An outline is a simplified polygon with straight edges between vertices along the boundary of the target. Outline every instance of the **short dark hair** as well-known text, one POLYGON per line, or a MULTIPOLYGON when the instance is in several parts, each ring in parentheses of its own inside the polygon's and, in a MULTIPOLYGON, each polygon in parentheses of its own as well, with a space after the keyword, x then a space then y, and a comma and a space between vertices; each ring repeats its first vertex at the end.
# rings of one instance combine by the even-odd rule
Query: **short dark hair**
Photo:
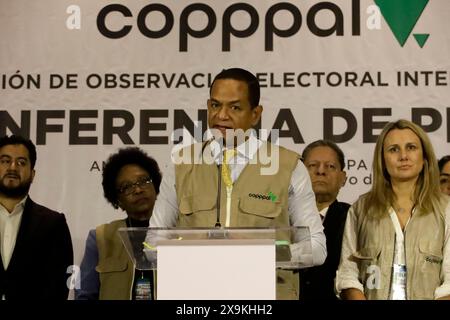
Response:
POLYGON ((438 162, 439 172, 442 172, 443 167, 447 164, 446 163, 450 161, 450 155, 445 155, 447 156, 443 156, 438 162))
POLYGON ((260 86, 257 78, 250 72, 244 69, 240 68, 231 68, 229 69, 224 69, 218 74, 217 74, 212 83, 210 89, 210 96, 211 94, 212 88, 216 80, 225 79, 231 79, 241 81, 246 83, 248 88, 248 97, 250 105, 252 109, 259 105, 260 95, 260 86))
POLYGON ((105 199, 112 204, 114 208, 118 209, 118 192, 115 185, 118 174, 122 167, 126 165, 133 164, 137 165, 147 172, 152 180, 153 185, 157 194, 159 193, 159 189, 162 177, 159 167, 156 161, 141 149, 137 147, 129 147, 120 149, 115 153, 109 156, 104 166, 102 176, 102 183, 105 199))
POLYGON ((341 167, 341 170, 344 170, 345 166, 345 157, 343 151, 339 148, 337 144, 332 141, 328 140, 317 140, 307 145, 303 151, 302 156, 302 160, 304 161, 308 155, 311 150, 317 147, 328 147, 335 151, 336 154, 341 167))
POLYGON ((7 136, 7 135, 0 138, 0 148, 1 148, 8 145, 22 145, 26 147, 28 151, 30 160, 31 168, 32 169, 34 169, 36 163, 37 157, 36 147, 32 141, 22 136, 16 135, 15 135, 7 136))

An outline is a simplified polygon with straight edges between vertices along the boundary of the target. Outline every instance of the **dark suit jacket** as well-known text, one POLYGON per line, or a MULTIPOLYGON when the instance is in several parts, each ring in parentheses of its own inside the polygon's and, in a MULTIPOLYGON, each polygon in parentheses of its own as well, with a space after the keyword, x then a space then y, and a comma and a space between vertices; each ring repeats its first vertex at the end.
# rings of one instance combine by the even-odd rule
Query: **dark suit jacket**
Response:
POLYGON ((69 290, 66 283, 70 274, 66 274, 68 266, 73 265, 73 251, 70 233, 64 215, 37 204, 29 198, 26 201, 13 253, 7 270, 4 269, 3 263, 0 258, 0 300, 4 293, 6 299, 22 300, 51 299, 56 299, 60 300, 67 299, 69 290))
POLYGON ((334 290, 334 279, 339 265, 342 243, 343 233, 348 210, 350 205, 342 202, 334 201, 330 206, 323 222, 326 239, 327 249, 327 256, 323 265, 306 269, 300 270, 300 300, 320 299, 325 300, 333 300, 337 299, 334 290))

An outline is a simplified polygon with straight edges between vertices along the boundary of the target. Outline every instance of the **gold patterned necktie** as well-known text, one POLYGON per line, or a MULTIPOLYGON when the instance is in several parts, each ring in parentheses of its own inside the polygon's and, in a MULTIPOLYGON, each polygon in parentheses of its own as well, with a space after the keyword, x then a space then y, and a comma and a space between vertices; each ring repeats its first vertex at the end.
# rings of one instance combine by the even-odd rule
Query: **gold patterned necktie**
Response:
POLYGON ((233 183, 231 177, 230 169, 228 165, 230 160, 236 155, 236 150, 234 149, 227 149, 229 150, 225 150, 223 158, 222 171, 222 177, 227 187, 232 187, 233 183))

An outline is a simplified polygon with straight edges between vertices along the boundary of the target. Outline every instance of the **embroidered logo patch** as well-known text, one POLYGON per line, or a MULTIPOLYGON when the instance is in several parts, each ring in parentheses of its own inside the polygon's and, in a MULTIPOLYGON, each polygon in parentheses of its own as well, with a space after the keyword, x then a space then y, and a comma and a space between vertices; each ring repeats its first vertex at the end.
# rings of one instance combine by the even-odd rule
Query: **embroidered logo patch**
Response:
POLYGON ((277 196, 271 192, 269 192, 268 195, 261 194, 249 193, 249 197, 252 197, 258 199, 265 200, 269 200, 273 202, 276 202, 277 198, 277 196))
POLYGON ((426 255, 425 260, 428 262, 436 264, 440 264, 442 263, 442 259, 434 256, 427 256, 426 255))

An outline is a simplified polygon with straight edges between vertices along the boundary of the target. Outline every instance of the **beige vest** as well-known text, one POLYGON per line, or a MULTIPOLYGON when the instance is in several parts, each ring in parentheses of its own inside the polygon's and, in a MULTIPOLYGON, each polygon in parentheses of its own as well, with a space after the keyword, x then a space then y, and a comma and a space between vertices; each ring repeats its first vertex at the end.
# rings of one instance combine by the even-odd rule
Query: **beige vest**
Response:
MULTIPOLYGON (((445 230, 444 212, 433 212, 426 214, 415 212, 408 224, 405 231, 405 250, 407 274, 407 285, 406 292, 408 300, 421 299, 433 299, 435 290, 442 282, 440 277, 443 258, 443 249, 445 230)), ((352 258, 358 263, 359 271, 359 279, 364 287, 364 293, 368 299, 380 299, 385 300, 389 298, 394 255, 395 231, 391 218, 388 214, 378 219, 370 217, 363 212, 362 207, 363 198, 360 198, 354 205, 357 222, 358 232, 357 236, 358 242, 358 247, 352 258), (381 280, 377 281, 379 276, 381 280)))
POLYGON ((132 290, 134 275, 134 266, 125 249, 118 233, 118 229, 126 226, 125 220, 117 220, 107 224, 100 225, 96 229, 96 237, 99 259, 96 270, 99 274, 100 282, 100 287, 99 300, 130 300, 132 297, 132 290))
MULTIPOLYGON (((298 163, 299 155, 282 147, 268 144, 267 149, 272 161, 279 161, 277 173, 270 175, 260 175, 260 169, 269 167, 262 165, 260 161, 254 164, 248 164, 241 173, 238 179, 234 182, 231 197, 231 214, 230 227, 289 227, 288 198, 288 191, 292 173, 298 163)), ((176 188, 179 213, 177 227, 214 227, 217 214, 216 209, 218 178, 218 167, 214 164, 201 164, 201 155, 210 155, 209 145, 205 143, 201 149, 196 145, 188 147, 194 164, 179 164, 175 166, 176 188), (203 150, 199 154, 193 150, 203 150)), ((298 299, 298 275, 290 271, 280 270, 277 273, 277 299, 298 299)), ((221 185, 221 207, 220 218, 221 224, 225 227, 226 211, 226 186, 222 180, 221 185)), ((262 162, 267 163, 264 158, 262 162)))

